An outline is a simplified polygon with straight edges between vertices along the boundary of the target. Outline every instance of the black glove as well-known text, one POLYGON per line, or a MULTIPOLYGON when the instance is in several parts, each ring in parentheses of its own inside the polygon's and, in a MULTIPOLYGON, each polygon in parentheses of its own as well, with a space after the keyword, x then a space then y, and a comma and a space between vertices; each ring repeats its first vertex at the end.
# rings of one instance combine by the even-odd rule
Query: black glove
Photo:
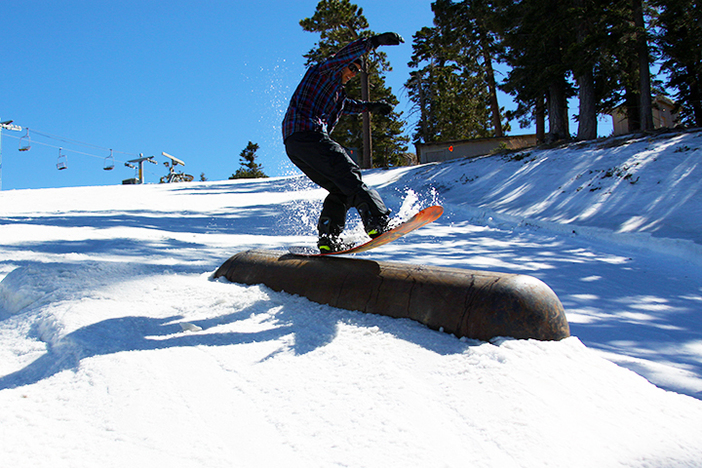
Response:
POLYGON ((370 40, 374 48, 377 48, 378 46, 395 45, 399 45, 400 43, 404 43, 404 40, 399 34, 391 32, 387 32, 382 34, 371 37, 370 40))
POLYGON ((393 109, 392 106, 385 102, 381 101, 373 102, 368 103, 368 109, 370 112, 382 115, 387 115, 391 113, 393 109))

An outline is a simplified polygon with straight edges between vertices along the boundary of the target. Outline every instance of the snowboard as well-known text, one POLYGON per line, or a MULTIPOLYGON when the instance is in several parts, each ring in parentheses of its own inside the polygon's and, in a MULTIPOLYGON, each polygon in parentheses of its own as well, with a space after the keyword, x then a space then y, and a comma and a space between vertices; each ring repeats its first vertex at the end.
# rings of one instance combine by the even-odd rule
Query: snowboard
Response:
POLYGON ((443 207, 436 205, 422 210, 406 221, 375 238, 347 249, 339 251, 326 253, 322 253, 316 248, 301 246, 294 246, 289 248, 289 252, 294 255, 311 256, 326 256, 361 253, 376 248, 389 243, 417 229, 438 219, 443 214, 443 207))

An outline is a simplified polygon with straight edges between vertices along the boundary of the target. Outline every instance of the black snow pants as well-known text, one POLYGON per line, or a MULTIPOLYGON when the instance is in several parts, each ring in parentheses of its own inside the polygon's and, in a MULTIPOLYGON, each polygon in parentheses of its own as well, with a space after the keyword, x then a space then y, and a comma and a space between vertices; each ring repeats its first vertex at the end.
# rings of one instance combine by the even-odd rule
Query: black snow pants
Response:
POLYGON ((359 166, 351 159, 341 145, 334 141, 325 133, 310 131, 293 133, 285 141, 286 152, 291 161, 316 184, 330 192, 324 201, 319 224, 320 235, 328 234, 338 236, 344 229, 348 209, 352 207, 356 208, 364 221, 367 216, 377 217, 390 214, 377 191, 363 183, 359 166))

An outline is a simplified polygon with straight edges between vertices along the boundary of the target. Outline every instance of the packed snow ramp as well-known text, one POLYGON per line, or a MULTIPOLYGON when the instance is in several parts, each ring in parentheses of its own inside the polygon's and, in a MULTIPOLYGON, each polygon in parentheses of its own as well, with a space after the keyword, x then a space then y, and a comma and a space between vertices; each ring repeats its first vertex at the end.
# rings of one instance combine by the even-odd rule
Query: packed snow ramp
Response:
POLYGON ((463 337, 487 341, 498 336, 512 337, 521 339, 558 340, 570 336, 569 327, 562 304, 556 295, 545 283, 531 276, 366 260, 341 257, 305 257, 264 250, 251 250, 236 254, 225 262, 215 273, 215 278, 222 276, 235 283, 250 284, 263 284, 274 290, 307 297, 311 301, 340 308, 415 320, 435 329, 463 337))

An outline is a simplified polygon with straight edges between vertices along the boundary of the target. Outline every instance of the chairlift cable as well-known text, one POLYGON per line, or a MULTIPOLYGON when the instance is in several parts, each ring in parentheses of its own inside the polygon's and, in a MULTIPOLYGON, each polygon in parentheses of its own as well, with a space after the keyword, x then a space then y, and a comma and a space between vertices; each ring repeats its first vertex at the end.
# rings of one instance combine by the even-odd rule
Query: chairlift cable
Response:
MULTIPOLYGON (((82 155, 104 160, 106 157, 71 149, 67 149, 62 147, 47 143, 35 141, 32 144, 45 146, 50 148, 59 149, 63 149, 63 153, 69 152, 82 155)), ((120 153, 130 155, 137 155, 133 153, 128 153, 117 151, 113 152, 120 153)), ((5 136, 18 139, 21 138, 11 135, 3 135, 5 136)), ((116 162, 123 163, 124 161, 119 160, 115 160, 116 162)))
MULTIPOLYGON (((35 141, 32 143, 52 148, 59 149, 59 161, 56 166, 61 170, 67 168, 67 153, 70 152, 81 155, 102 159, 104 162, 103 169, 110 170, 114 168, 114 162, 127 165, 125 162, 114 158, 114 153, 124 154, 130 156, 139 156, 138 154, 116 150, 80 141, 46 133, 35 130, 31 130, 34 134, 61 142, 103 150, 110 152, 110 155, 106 157, 73 149, 65 149, 62 147, 47 143, 35 141)), ((18 137, 11 135, 7 136, 21 140, 25 137, 27 142, 31 141, 29 127, 26 127, 26 134, 22 137, 18 137)), ((26 144, 26 149, 23 149, 22 142, 20 141, 20 151, 25 151, 29 150, 30 145, 26 144)), ((158 176, 154 172, 146 171, 153 175, 158 176)))
MULTIPOLYGON (((53 135, 35 130, 30 130, 34 133, 41 136, 59 141, 66 143, 70 143, 82 146, 90 147, 103 150, 110 151, 110 148, 105 147, 84 142, 54 135, 53 135)), ((130 155, 136 155, 136 153, 132 153, 119 151, 115 150, 114 152, 122 154, 130 155)))

